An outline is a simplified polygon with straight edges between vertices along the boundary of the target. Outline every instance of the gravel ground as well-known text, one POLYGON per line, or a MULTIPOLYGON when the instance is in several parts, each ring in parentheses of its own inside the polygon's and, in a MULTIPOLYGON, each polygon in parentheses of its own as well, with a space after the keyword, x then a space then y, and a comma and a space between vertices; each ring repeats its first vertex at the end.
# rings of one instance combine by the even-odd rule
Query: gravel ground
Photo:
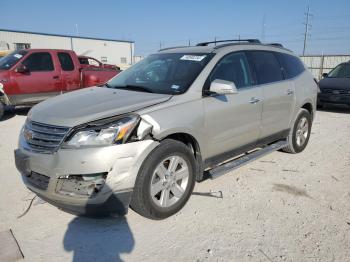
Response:
POLYGON ((174 216, 162 221, 154 221, 143 218, 131 210, 125 218, 94 219, 81 218, 65 213, 50 205, 36 198, 28 213, 18 218, 27 208, 34 195, 25 188, 15 167, 13 153, 16 147, 18 134, 25 120, 25 110, 19 111, 0 122, 0 172, 2 180, 0 187, 0 231, 12 230, 27 261, 223 261, 350 261, 350 109, 327 109, 318 112, 313 127, 310 142, 305 151, 296 155, 276 152, 269 155, 215 180, 207 180, 195 186, 194 193, 183 210, 174 216))

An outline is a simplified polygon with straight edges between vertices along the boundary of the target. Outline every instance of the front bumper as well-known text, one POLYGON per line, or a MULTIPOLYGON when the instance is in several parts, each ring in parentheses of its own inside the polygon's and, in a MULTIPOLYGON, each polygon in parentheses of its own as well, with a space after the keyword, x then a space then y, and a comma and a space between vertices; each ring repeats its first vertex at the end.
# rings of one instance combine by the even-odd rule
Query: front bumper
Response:
POLYGON ((49 203, 70 213, 82 215, 105 215, 113 213, 123 215, 127 213, 128 207, 131 199, 132 191, 140 166, 147 156, 159 143, 152 140, 148 140, 106 147, 79 149, 61 149, 52 154, 41 154, 28 151, 22 147, 25 143, 24 139, 20 136, 19 149, 15 150, 15 156, 16 166, 22 176, 23 181, 26 186, 40 197, 49 203), (90 192, 86 190, 87 181, 77 180, 74 177, 92 177, 96 174, 104 177, 103 182, 98 191, 90 192))
POLYGON ((350 104, 350 94, 331 94, 319 93, 317 99, 318 104, 326 103, 337 104, 350 104))

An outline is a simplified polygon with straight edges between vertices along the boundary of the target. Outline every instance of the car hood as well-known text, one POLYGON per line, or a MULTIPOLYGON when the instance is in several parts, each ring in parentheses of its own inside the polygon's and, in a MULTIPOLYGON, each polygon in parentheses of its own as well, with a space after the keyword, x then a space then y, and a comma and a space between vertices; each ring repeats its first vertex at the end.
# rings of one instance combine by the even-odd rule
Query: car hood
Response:
POLYGON ((87 88, 57 96, 47 100, 33 107, 27 116, 33 121, 53 125, 69 127, 73 127, 82 124, 96 120, 131 112, 147 107, 164 102, 170 99, 172 95, 157 94, 124 90, 113 89, 101 87, 95 87, 91 88, 87 88))
POLYGON ((319 81, 319 85, 320 89, 338 89, 349 90, 350 92, 350 78, 324 78, 319 81))

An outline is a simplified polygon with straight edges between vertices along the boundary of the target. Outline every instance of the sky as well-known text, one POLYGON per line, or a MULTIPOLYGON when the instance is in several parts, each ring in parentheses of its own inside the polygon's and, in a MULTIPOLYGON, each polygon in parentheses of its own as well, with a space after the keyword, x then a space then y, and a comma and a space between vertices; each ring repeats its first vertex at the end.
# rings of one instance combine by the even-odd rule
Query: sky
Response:
POLYGON ((350 54, 350 0, 246 0, 242 1, 226 0, 191 0, 175 0, 171 1, 161 0, 136 1, 102 0, 96 1, 84 0, 61 0, 57 1, 47 0, 19 0, 15 1, 3 0, 0 3, 0 29, 7 29, 71 35, 129 40, 135 41, 135 55, 145 56, 162 48, 173 46, 190 45, 203 41, 244 38, 257 38, 265 42, 277 42, 292 50, 298 54, 302 54, 307 6, 310 6, 310 27, 305 54, 350 54))

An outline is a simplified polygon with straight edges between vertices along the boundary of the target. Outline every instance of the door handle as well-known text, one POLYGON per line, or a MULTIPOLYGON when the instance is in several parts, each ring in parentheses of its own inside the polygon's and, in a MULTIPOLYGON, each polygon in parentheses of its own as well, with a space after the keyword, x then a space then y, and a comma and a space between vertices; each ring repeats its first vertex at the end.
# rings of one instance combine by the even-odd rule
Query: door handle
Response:
POLYGON ((287 91, 287 95, 291 95, 295 93, 294 92, 292 89, 288 89, 287 91))
POLYGON ((259 101, 260 103, 260 99, 253 97, 252 97, 249 102, 249 103, 254 104, 258 103, 259 101))
POLYGON ((53 79, 59 79, 59 78, 58 74, 57 76, 53 76, 53 79))

